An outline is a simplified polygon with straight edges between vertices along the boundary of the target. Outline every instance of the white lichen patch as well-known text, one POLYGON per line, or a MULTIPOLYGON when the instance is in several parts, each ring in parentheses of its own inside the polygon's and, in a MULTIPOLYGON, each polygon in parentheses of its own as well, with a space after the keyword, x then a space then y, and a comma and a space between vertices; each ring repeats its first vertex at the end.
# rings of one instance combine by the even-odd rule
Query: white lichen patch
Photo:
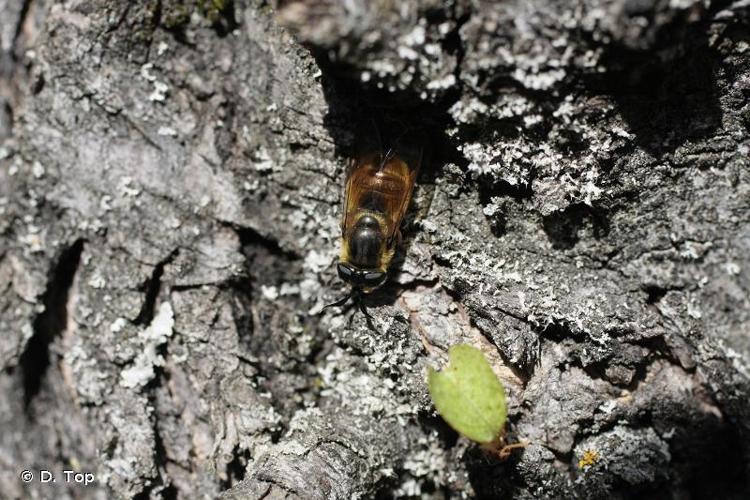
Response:
POLYGON ((551 88, 559 82, 563 80, 566 75, 565 71, 561 69, 554 69, 538 72, 524 68, 518 67, 512 74, 513 78, 526 87, 533 90, 547 90, 551 88))
POLYGON ((303 265, 305 269, 314 274, 318 274, 331 265, 331 263, 335 257, 335 251, 322 251, 310 250, 305 257, 303 265))
POLYGON ((133 187, 134 181, 132 177, 124 176, 118 180, 117 191, 122 197, 137 197, 141 192, 141 190, 133 187))
POLYGON ((395 385, 386 383, 380 378, 374 370, 363 373, 351 367, 345 353, 339 349, 327 355, 325 364, 318 367, 318 371, 321 381, 321 398, 331 398, 342 401, 348 406, 348 414, 355 416, 368 416, 376 414, 383 414, 384 412, 413 414, 418 410, 412 406, 394 408, 393 394, 395 385))
POLYGON ((127 325, 127 321, 125 318, 119 317, 110 325, 110 331, 113 333, 118 333, 123 330, 123 328, 127 325))
POLYGON ((456 79, 453 74, 449 74, 442 78, 434 80, 428 83, 426 87, 428 89, 434 90, 437 89, 447 89, 453 87, 456 83, 456 79))
POLYGON ((18 237, 19 242, 24 246, 27 251, 33 254, 43 252, 45 247, 45 241, 44 234, 40 232, 39 228, 33 225, 29 225, 27 228, 27 234, 18 237))
POLYGON ((122 371, 120 385, 127 388, 136 388, 144 386, 155 377, 154 366, 163 366, 165 359, 156 350, 166 342, 173 332, 174 320, 173 310, 169 302, 164 302, 160 306, 156 315, 146 329, 139 332, 138 338, 144 347, 134 361, 132 366, 122 371))
POLYGON ((268 152, 265 148, 259 148, 255 153, 253 157, 253 165, 256 170, 260 172, 269 172, 273 170, 275 163, 268 152))
POLYGON ((32 172, 33 176, 37 179, 41 179, 44 175, 45 173, 45 169, 41 163, 37 161, 35 161, 32 166, 32 172))
POLYGON ((161 136, 165 136, 176 137, 178 134, 176 130, 174 128, 166 126, 162 126, 158 128, 157 134, 161 136))
POLYGON ((416 478, 423 477, 429 477, 439 485, 444 483, 444 473, 447 468, 446 456, 437 433, 433 432, 428 438, 420 438, 419 443, 421 447, 414 449, 404 461, 403 468, 416 478))
POLYGON ((88 282, 89 286, 95 289, 103 289, 106 285, 106 279, 99 273, 101 272, 95 271, 92 275, 88 282))
POLYGON ((111 210, 112 208, 112 197, 109 195, 104 194, 100 199, 99 205, 99 209, 103 212, 107 212, 111 210))
POLYGON ((279 291, 277 287, 273 286, 261 285, 261 294, 265 300, 274 301, 279 297, 279 291))
POLYGON ((168 85, 164 83, 159 81, 153 82, 154 88, 152 92, 148 97, 149 100, 153 102, 161 102, 165 100, 167 93, 169 89, 168 85))
POLYGON ((397 50, 398 55, 402 58, 408 60, 414 60, 418 59, 419 55, 416 51, 409 47, 405 46, 399 46, 397 50))
POLYGON ((737 276, 741 273, 741 268, 737 263, 733 262, 727 262, 725 265, 725 269, 728 275, 737 276))
POLYGON ((157 78, 151 71, 153 68, 153 63, 147 63, 141 66, 140 75, 141 79, 151 83, 153 85, 153 89, 151 93, 148 97, 148 100, 154 102, 160 102, 165 100, 167 93, 169 89, 168 85, 163 82, 157 80, 157 78))

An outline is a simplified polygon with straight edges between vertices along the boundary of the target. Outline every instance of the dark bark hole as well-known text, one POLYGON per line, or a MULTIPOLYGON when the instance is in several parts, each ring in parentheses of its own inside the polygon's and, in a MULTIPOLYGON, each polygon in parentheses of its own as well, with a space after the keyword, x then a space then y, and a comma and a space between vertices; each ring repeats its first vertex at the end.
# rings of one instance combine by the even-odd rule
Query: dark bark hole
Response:
POLYGON ((646 303, 650 305, 653 305, 659 302, 667 293, 667 289, 654 285, 650 285, 643 288, 647 294, 646 303))
POLYGON ((508 220, 512 218, 513 214, 517 213, 520 218, 522 216, 523 204, 524 200, 529 199, 533 196, 532 183, 512 185, 505 180, 495 181, 491 178, 480 178, 478 181, 479 196, 480 202, 484 207, 494 204, 496 208, 495 212, 488 216, 486 211, 485 216, 489 222, 491 231, 495 237, 501 237, 506 233, 508 220))
POLYGON ((719 56, 710 47, 705 33, 697 29, 684 35, 684 39, 656 42, 661 51, 638 51, 612 47, 603 59, 608 72, 593 77, 586 85, 592 90, 610 95, 618 105, 618 109, 635 135, 637 144, 656 156, 671 153, 688 141, 695 141, 709 137, 721 126, 722 114, 716 80, 719 69, 719 56), (665 54, 676 54, 665 61, 665 54))
MULTIPOLYGON (((254 299, 260 299, 255 295, 260 293, 262 285, 280 287, 285 283, 297 283, 302 275, 301 257, 291 250, 283 249, 275 239, 265 236, 254 229, 249 227, 231 226, 238 235, 245 260, 244 267, 245 278, 233 284, 232 288, 236 292, 233 308, 236 324, 241 337, 249 346, 253 343, 252 336, 255 330, 252 314, 254 299)), ((289 300, 288 296, 281 296, 276 300, 280 302, 289 300)), ((294 307, 299 308, 296 303, 294 307)))
POLYGON ((683 470, 686 481, 686 489, 696 498, 742 498, 747 496, 750 480, 745 466, 746 462, 742 447, 743 439, 737 426, 708 415, 686 429, 679 429, 670 447, 676 467, 683 470), (710 481, 704 480, 711 477, 710 481))
POLYGON ((33 0, 23 0, 22 7, 17 20, 11 50, 12 56, 14 61, 17 62, 21 59, 22 50, 19 49, 18 42, 23 32, 25 21, 30 9, 31 4, 33 0))
POLYGON ((596 209, 583 204, 572 204, 562 211, 553 213, 543 217, 543 228, 555 249, 572 249, 580 239, 580 231, 589 225, 592 237, 599 239, 609 234, 609 220, 602 209, 596 209))
POLYGON ((227 464, 226 471, 227 479, 221 482, 221 490, 230 488, 244 479, 247 465, 251 457, 249 451, 236 446, 233 452, 233 460, 227 464))
POLYGON ((323 347, 324 339, 318 338, 306 347, 306 351, 299 350, 296 338, 276 334, 292 326, 315 329, 319 319, 305 315, 306 308, 299 293, 284 294, 283 289, 285 284, 299 284, 303 273, 301 257, 292 250, 283 249, 278 241, 252 228, 232 225, 232 229, 238 234, 245 259, 244 277, 231 283, 232 315, 243 347, 255 360, 251 363, 257 374, 261 388, 271 393, 275 410, 287 420, 302 403, 301 394, 314 396, 314 390, 302 383, 315 377, 314 365, 307 360, 316 357, 323 347), (276 296, 271 298, 267 294, 269 290, 275 290, 276 296))
POLYGON ((517 465, 520 453, 512 454, 507 461, 501 462, 495 458, 490 456, 478 446, 473 446, 462 456, 462 461, 467 469, 469 482, 474 490, 476 498, 483 499, 517 498, 517 485, 521 483, 517 465))
POLYGON ((287 261, 295 261, 301 258, 295 252, 280 248, 278 241, 263 235, 256 230, 250 227, 240 226, 231 226, 238 236, 242 247, 245 251, 249 248, 260 247, 264 249, 270 254, 287 261))
POLYGON ((437 416, 433 412, 421 411, 417 416, 420 425, 427 431, 426 434, 431 435, 433 430, 437 435, 437 439, 442 443, 444 448, 451 448, 455 446, 460 435, 441 418, 443 417, 437 416))
POLYGON ((224 0, 220 2, 213 0, 202 0, 203 5, 212 5, 214 10, 209 10, 207 15, 212 23, 213 27, 219 36, 223 38, 228 35, 239 26, 238 22, 236 18, 234 0, 224 0))
POLYGON ((20 358, 19 363, 23 380, 24 398, 24 407, 28 411, 31 402, 41 389, 42 381, 50 364, 50 345, 66 328, 68 321, 68 303, 69 293, 74 281, 84 246, 84 239, 79 239, 71 246, 62 252, 51 274, 46 290, 41 299, 45 311, 37 316, 33 323, 33 334, 20 358))
POLYGON ((0 100, 0 141, 4 140, 12 135, 13 124, 14 120, 13 115, 13 110, 9 102, 4 100, 0 100))
POLYGON ((163 500, 177 500, 179 497, 177 488, 174 485, 170 484, 163 487, 159 484, 155 484, 148 488, 133 496, 133 500, 149 500, 153 498, 152 494, 156 487, 160 487, 159 490, 160 498, 163 500))
POLYGON ((547 326, 536 330, 539 336, 546 338, 555 342, 560 342, 566 339, 573 339, 579 342, 585 341, 585 335, 578 332, 573 332, 569 324, 564 321, 558 320, 558 321, 547 326))
POLYGON ((148 325, 152 320, 154 316, 154 311, 157 298, 161 288, 161 280, 165 266, 172 262, 179 252, 176 248, 163 260, 158 263, 155 267, 150 278, 144 282, 140 289, 146 293, 146 297, 139 313, 133 323, 137 325, 148 325))
MULTIPOLYGON (((340 64, 332 64, 324 51, 310 48, 323 74, 323 91, 329 107, 323 122, 334 141, 337 156, 348 158, 375 151, 385 152, 406 137, 421 137, 423 148, 419 184, 432 184, 442 173, 443 164, 452 163, 464 167, 468 164, 459 149, 457 141, 446 134, 446 130, 456 125, 448 111, 461 94, 457 87, 434 101, 427 101, 412 89, 390 89, 379 88, 374 84, 361 81, 355 68, 340 64)), ((451 43, 449 36, 445 43, 451 43)))
MULTIPOLYGON (((179 498, 178 491, 175 485, 166 483, 164 478, 169 481, 168 475, 164 474, 159 481, 158 479, 146 489, 140 492, 135 498, 149 499, 152 498, 152 494, 158 487, 162 500, 175 500, 179 498)), ((167 454, 163 439, 159 430, 159 423, 154 416, 154 442, 156 463, 161 466, 165 466, 169 458, 167 454)), ((161 385, 162 376, 156 378, 157 382, 156 385, 161 385)))

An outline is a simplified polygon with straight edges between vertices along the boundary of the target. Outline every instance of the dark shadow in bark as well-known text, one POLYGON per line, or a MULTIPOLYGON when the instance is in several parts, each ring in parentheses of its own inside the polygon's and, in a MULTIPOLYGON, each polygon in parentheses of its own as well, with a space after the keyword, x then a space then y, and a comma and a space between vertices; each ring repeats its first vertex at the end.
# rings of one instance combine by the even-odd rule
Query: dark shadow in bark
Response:
POLYGON ((161 280, 165 267, 172 262, 179 252, 176 248, 165 258, 154 267, 151 277, 142 284, 139 290, 145 293, 144 301, 138 315, 133 321, 134 325, 146 326, 153 320, 156 301, 161 288, 161 280))
POLYGON ((565 210, 553 213, 543 217, 543 228, 555 249, 568 249, 573 248, 580 238, 579 232, 586 226, 590 226, 594 238, 599 239, 609 234, 609 218, 605 210, 601 208, 594 208, 581 203, 577 203, 568 206, 565 210))
POLYGON ((479 199, 482 206, 486 206, 492 203, 498 206, 497 211, 491 215, 485 215, 490 224, 490 229, 494 236, 501 237, 507 232, 507 223, 512 214, 517 214, 518 217, 522 217, 522 206, 524 201, 533 197, 533 191, 531 185, 531 178, 527 184, 512 185, 505 180, 497 181, 490 178, 484 179, 480 178, 478 182, 479 186, 479 199))
POLYGON ((1 142, 11 137, 14 119, 13 116, 13 110, 9 102, 6 101, 4 97, 0 96, 0 142, 1 142))
POLYGON ((750 491, 750 480, 745 469, 745 462, 742 451, 742 439, 736 426, 711 414, 704 414, 702 418, 675 410, 673 417, 684 418, 684 425, 680 426, 678 421, 672 429, 676 430, 670 442, 670 451, 675 469, 679 470, 684 483, 683 487, 693 498, 704 499, 716 498, 735 499, 746 498, 747 491, 750 491))
POLYGON ((437 437, 441 442, 444 448, 448 449, 455 446, 459 438, 459 434, 440 417, 435 415, 433 412, 421 411, 417 417, 422 428, 426 429, 430 435, 433 430, 437 433, 437 437))
POLYGON ((70 289, 72 287, 84 245, 84 239, 79 239, 62 252, 51 274, 46 290, 41 300, 45 310, 37 316, 33 324, 33 335, 28 341, 19 361, 24 391, 24 407, 28 411, 32 401, 42 388, 42 382, 51 362, 50 355, 50 344, 63 333, 68 323, 68 312, 67 307, 70 289))
POLYGON ((235 446, 232 453, 234 458, 227 464, 225 472, 227 478, 221 481, 221 491, 225 490, 241 482, 245 478, 247 465, 252 459, 250 451, 239 446, 235 446))
MULTIPOLYGON (((302 354, 297 347, 295 336, 278 335, 279 331, 288 331, 301 325, 313 331, 317 330, 318 318, 307 314, 308 305, 304 304, 299 294, 278 295, 274 300, 264 296, 264 287, 281 291, 283 284, 296 282, 303 273, 301 256, 280 246, 277 240, 263 235, 253 228, 231 225, 239 237, 245 261, 244 277, 228 284, 233 298, 232 305, 233 317, 244 349, 248 356, 246 361, 257 371, 257 383, 259 390, 272 394, 273 408, 283 417, 279 431, 270 432, 273 441, 280 437, 287 422, 301 406, 319 396, 319 392, 312 382, 317 377, 316 364, 320 356, 325 356, 326 337, 315 336, 302 354)), ((244 458, 240 457, 238 463, 228 465, 235 468, 235 477, 244 458)))
POLYGON ((502 462, 496 458, 489 455, 478 446, 472 446, 464 456, 463 460, 469 475, 469 480, 478 499, 512 498, 516 498, 517 488, 513 479, 516 475, 516 465, 518 461, 518 454, 513 455, 506 461, 502 462))
POLYGON ((603 59, 607 72, 591 77, 585 84, 588 89, 598 93, 609 95, 613 98, 621 115, 628 125, 629 130, 636 135, 635 143, 657 157, 671 153, 689 141, 697 141, 711 137, 721 124, 722 115, 716 79, 720 71, 719 58, 709 46, 706 34, 695 28, 681 41, 660 50, 643 52, 618 48, 610 48, 603 59))

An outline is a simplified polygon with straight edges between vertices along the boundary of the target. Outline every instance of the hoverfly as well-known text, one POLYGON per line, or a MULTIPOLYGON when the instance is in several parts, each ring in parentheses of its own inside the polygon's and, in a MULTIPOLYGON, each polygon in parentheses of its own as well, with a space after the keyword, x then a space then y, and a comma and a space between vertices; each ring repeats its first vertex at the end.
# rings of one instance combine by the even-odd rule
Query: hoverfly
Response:
POLYGON ((337 271, 340 278, 351 286, 351 292, 342 299, 325 307, 344 305, 352 296, 363 313, 369 317, 361 298, 385 284, 389 267, 401 238, 400 225, 410 203, 416 179, 422 160, 421 139, 413 138, 411 145, 402 138, 395 147, 384 153, 366 153, 352 160, 347 168, 341 226, 341 247, 337 271))

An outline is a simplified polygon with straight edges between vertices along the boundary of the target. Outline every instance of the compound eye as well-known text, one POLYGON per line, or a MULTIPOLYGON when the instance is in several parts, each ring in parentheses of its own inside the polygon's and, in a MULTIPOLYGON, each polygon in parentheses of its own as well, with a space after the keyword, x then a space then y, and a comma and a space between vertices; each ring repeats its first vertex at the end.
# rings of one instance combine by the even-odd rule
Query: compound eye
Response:
POLYGON ((370 287, 377 287, 382 285, 385 281, 386 277, 386 273, 380 272, 370 272, 365 274, 364 273, 363 281, 365 286, 370 287))
POLYGON ((337 271, 340 278, 345 281, 352 281, 354 273, 352 269, 348 266, 339 262, 337 266, 337 271))

